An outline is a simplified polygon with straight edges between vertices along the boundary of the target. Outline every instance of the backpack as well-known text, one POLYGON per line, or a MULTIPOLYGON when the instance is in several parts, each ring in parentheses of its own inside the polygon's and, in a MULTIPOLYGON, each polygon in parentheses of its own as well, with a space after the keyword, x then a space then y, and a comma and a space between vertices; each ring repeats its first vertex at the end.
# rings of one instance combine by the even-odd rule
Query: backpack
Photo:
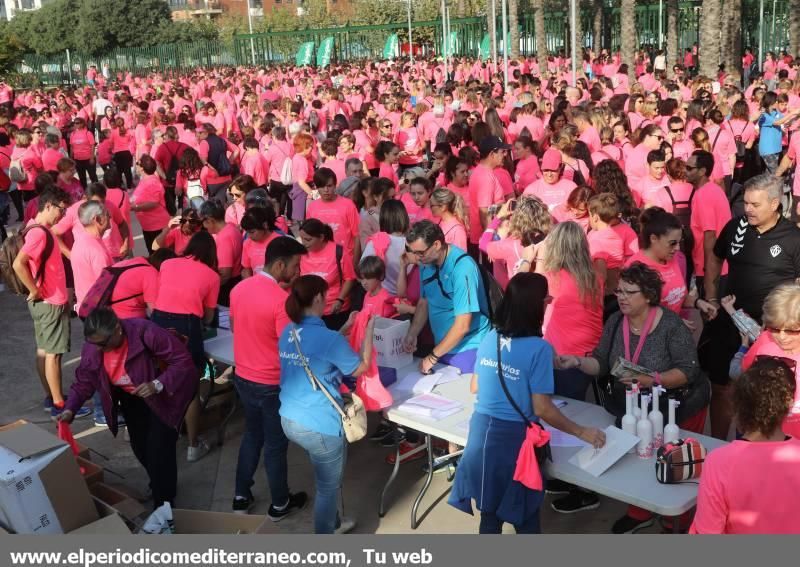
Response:
POLYGON ((318 113, 315 111, 311 111, 309 118, 309 126, 312 132, 317 132, 319 128, 320 124, 320 119, 318 113))
POLYGON ((165 172, 166 178, 166 186, 174 188, 176 183, 177 175, 179 168, 179 160, 177 152, 171 153, 169 164, 167 171, 165 172))
POLYGON ((668 185, 664 187, 673 205, 673 213, 680 221, 685 230, 690 227, 692 201, 695 191, 694 186, 687 201, 676 201, 668 185))
POLYGON ((746 145, 742 140, 742 135, 747 126, 747 123, 739 134, 735 134, 732 127, 729 122, 729 126, 732 134, 734 134, 734 139, 736 146, 736 163, 740 164, 744 163, 746 155, 747 150, 746 145))
POLYGON ((340 286, 344 283, 343 277, 342 261, 343 257, 343 245, 336 244, 335 252, 335 256, 340 286))
POLYGON ((447 141, 447 133, 444 128, 440 127, 437 132, 435 138, 436 145, 437 144, 446 143, 447 141))
POLYGON ((112 301, 111 299, 115 287, 121 275, 128 270, 135 268, 148 266, 150 264, 135 264, 130 266, 120 267, 111 266, 104 268, 100 275, 87 293, 78 310, 78 314, 81 319, 85 319, 94 310, 101 307, 107 307, 114 304, 123 302, 142 295, 144 293, 139 293, 112 301))
MULTIPOLYGON (((492 321, 497 310, 504 297, 504 292, 502 287, 493 275, 482 265, 478 262, 475 262, 479 272, 482 282, 489 312, 484 314, 492 321)), ((463 259, 470 256, 466 253, 455 260, 454 267, 463 259)))
POLYGON ((568 167, 573 171, 572 181, 577 186, 582 186, 586 184, 586 180, 579 166, 576 168, 568 164, 564 164, 568 167))
POLYGON ((39 228, 45 231, 46 241, 39 266, 34 276, 35 281, 39 283, 43 282, 46 264, 54 250, 55 240, 49 229, 39 224, 33 224, 16 234, 5 239, 0 247, 0 274, 7 288, 13 293, 19 295, 27 295, 29 291, 13 269, 13 264, 24 244, 24 239, 28 232, 35 228, 39 228))
POLYGON ((209 146, 208 163, 215 169, 219 176, 225 176, 231 174, 231 164, 227 156, 227 144, 223 139, 215 135, 209 135, 206 141, 209 146))
POLYGON ((27 174, 23 168, 22 163, 20 159, 13 159, 10 164, 9 171, 9 176, 11 180, 16 183, 23 183, 27 182, 28 178, 27 174))

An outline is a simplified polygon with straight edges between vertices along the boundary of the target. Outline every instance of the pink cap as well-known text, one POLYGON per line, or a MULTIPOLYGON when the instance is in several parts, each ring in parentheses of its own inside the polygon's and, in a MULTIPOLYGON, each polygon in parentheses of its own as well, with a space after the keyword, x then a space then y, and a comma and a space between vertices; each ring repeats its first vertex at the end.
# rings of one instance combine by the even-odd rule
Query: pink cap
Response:
POLYGON ((558 150, 550 149, 544 153, 541 164, 541 171, 556 171, 560 169, 562 162, 561 154, 558 150))

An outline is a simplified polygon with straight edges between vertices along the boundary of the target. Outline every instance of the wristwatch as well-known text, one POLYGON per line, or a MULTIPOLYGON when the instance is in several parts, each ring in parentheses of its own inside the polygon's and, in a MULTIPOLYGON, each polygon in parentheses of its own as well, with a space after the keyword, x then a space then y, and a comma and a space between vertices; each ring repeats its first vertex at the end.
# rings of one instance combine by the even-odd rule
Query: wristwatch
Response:
POLYGON ((164 387, 162 383, 158 380, 157 379, 152 381, 152 383, 155 388, 157 394, 159 394, 163 391, 164 387))

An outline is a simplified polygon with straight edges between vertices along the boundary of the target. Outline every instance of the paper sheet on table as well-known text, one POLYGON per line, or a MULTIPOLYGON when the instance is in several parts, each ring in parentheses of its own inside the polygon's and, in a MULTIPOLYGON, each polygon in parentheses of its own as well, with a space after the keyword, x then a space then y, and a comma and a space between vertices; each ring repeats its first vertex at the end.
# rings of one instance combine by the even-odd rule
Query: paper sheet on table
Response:
POLYGON ((586 447, 589 445, 580 439, 555 428, 547 423, 542 421, 545 430, 550 433, 550 443, 552 447, 586 447))
POLYGON ((605 429, 606 443, 602 448, 598 449, 588 446, 576 453, 569 461, 573 465, 577 466, 592 475, 598 477, 619 460, 633 447, 639 442, 639 438, 613 426, 609 426, 605 429))
POLYGON ((393 387, 394 390, 403 391, 415 394, 429 393, 437 386, 457 380, 461 375, 457 368, 449 366, 443 366, 436 369, 435 373, 428 375, 424 375, 417 371, 411 372, 399 380, 393 387))
POLYGON ((429 393, 416 396, 401 404, 398 408, 398 410, 406 413, 436 420, 440 420, 460 411, 463 409, 463 404, 436 394, 429 393))

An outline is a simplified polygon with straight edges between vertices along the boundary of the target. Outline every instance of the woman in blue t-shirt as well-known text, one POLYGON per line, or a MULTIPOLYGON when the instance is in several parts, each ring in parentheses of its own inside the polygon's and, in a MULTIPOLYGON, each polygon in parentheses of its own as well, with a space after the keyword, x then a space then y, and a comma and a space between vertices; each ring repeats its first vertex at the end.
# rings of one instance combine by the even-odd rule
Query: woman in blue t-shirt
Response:
POLYGON ((540 418, 557 428, 599 448, 606 442, 604 433, 596 429, 578 425, 562 415, 551 401, 553 390, 553 348, 540 337, 548 285, 543 275, 531 273, 519 273, 511 279, 496 314, 495 328, 486 335, 479 345, 471 390, 478 395, 470 425, 468 439, 448 503, 472 515, 471 499, 474 499, 481 514, 479 533, 501 533, 504 521, 513 524, 517 533, 541 533, 539 512, 544 492, 529 489, 513 479, 518 454, 526 435, 526 421, 538 422, 540 418), (515 409, 504 391, 498 369, 498 354, 507 390, 519 410, 515 409))
MULTIPOLYGON (((358 377, 368 368, 372 349, 372 341, 364 341, 360 355, 354 352, 343 335, 326 327, 322 319, 328 285, 323 278, 315 275, 305 275, 296 280, 286 301, 286 312, 291 322, 284 329, 279 340, 279 355, 281 363, 280 396, 280 409, 281 423, 286 436, 307 451, 314 468, 316 487, 314 514, 314 533, 346 533, 355 526, 355 520, 339 517, 337 502, 342 483, 347 443, 342 427, 340 415, 323 392, 313 388, 311 381, 300 358, 301 354, 313 374, 340 406, 343 402, 339 390, 344 375, 358 377)), ((366 335, 372 336, 374 324, 374 318, 368 324, 366 335)))

